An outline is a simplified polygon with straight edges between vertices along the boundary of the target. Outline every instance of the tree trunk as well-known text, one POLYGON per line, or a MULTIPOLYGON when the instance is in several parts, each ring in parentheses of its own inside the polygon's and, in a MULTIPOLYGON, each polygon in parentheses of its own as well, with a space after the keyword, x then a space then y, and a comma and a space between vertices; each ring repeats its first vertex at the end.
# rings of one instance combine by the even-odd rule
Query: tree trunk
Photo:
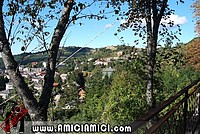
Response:
POLYGON ((146 96, 147 104, 149 107, 151 109, 155 107, 156 107, 156 101, 154 97, 153 91, 154 87, 154 70, 156 54, 157 43, 158 37, 158 33, 159 27, 161 20, 164 15, 165 9, 166 9, 168 0, 163 0, 161 8, 159 12, 158 13, 157 2, 156 0, 147 0, 147 14, 148 14, 146 18, 147 34, 147 50, 148 64, 147 62, 148 69, 147 67, 148 73, 147 83, 146 96))
POLYGON ((45 118, 47 119, 47 110, 50 102, 52 90, 53 88, 54 78, 56 63, 57 59, 57 55, 60 43, 64 35, 68 25, 69 21, 70 13, 74 4, 74 0, 67 0, 64 5, 65 5, 61 16, 54 31, 53 37, 52 37, 49 50, 48 51, 49 56, 48 60, 47 69, 46 75, 44 80, 45 80, 41 97, 40 98, 39 105, 42 105, 44 108, 46 116, 45 118))
POLYGON ((55 29, 53 38, 52 39, 50 48, 49 53, 50 53, 48 62, 48 66, 45 79, 45 82, 42 94, 40 98, 40 101, 38 103, 32 92, 29 88, 23 77, 21 75, 18 68, 18 64, 15 60, 13 55, 12 54, 10 44, 6 36, 5 28, 4 24, 2 8, 3 6, 3 0, 1 0, 0 3, 0 49, 2 53, 2 58, 6 69, 14 86, 16 89, 17 93, 22 99, 24 104, 30 115, 32 121, 47 121, 47 115, 48 107, 50 100, 53 86, 55 69, 57 55, 60 42, 66 30, 67 26, 69 22, 70 13, 72 9, 74 2, 74 0, 67 0, 64 5, 65 5, 63 12, 55 29))
POLYGON ((154 34, 154 26, 152 29, 152 24, 155 24, 154 22, 152 23, 152 15, 151 17, 152 12, 151 1, 149 0, 147 0, 147 14, 148 14, 146 18, 147 34, 147 64, 148 68, 147 66, 148 73, 147 84, 146 95, 147 105, 148 105, 150 109, 154 107, 155 107, 154 99, 153 94, 153 80, 154 70, 155 58, 156 52, 155 54, 156 45, 156 41, 158 41, 153 39, 155 39, 154 34))
POLYGON ((149 38, 147 44, 147 51, 148 61, 147 66, 148 66, 147 70, 148 68, 148 73, 147 86, 146 93, 147 105, 148 105, 150 109, 155 107, 156 106, 156 102, 154 98, 153 92, 154 78, 154 71, 155 59, 156 55, 155 50, 156 49, 155 46, 155 42, 153 38, 149 38))

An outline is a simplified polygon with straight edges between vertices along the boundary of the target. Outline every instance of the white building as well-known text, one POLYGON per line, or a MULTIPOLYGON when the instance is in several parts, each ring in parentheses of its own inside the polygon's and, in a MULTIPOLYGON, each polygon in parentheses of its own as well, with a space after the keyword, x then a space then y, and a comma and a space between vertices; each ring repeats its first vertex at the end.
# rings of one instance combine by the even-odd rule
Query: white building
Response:
POLYGON ((8 95, 12 92, 14 87, 13 86, 11 82, 7 83, 6 84, 6 90, 0 91, 0 97, 1 95, 3 99, 6 99, 8 95))
POLYGON ((13 90, 13 86, 11 82, 7 82, 9 83, 6 83, 6 90, 10 90, 9 91, 13 90))
POLYGON ((8 95, 10 92, 9 90, 2 90, 4 91, 0 91, 0 97, 1 95, 3 99, 6 99, 8 95))
POLYGON ((47 68, 47 64, 48 63, 44 62, 42 63, 44 68, 47 68))

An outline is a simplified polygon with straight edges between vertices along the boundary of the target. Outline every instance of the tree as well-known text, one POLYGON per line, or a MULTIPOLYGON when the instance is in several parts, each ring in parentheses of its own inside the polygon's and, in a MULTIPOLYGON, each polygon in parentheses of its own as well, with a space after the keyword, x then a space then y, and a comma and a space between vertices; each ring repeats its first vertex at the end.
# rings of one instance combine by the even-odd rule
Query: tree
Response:
POLYGON ((144 77, 144 71, 142 66, 141 59, 138 59, 132 63, 128 62, 123 64, 116 72, 113 77, 113 79, 110 85, 112 85, 111 86, 107 95, 107 97, 101 116, 101 122, 106 123, 113 125, 125 124, 130 123, 128 122, 137 118, 137 117, 141 115, 147 110, 146 107, 145 97, 144 92, 145 94, 145 89, 143 85, 145 85, 145 81, 142 80, 142 77, 144 77))
POLYGON ((200 0, 196 0, 192 5, 191 7, 194 9, 194 17, 196 20, 196 28, 195 30, 199 36, 200 34, 200 0))
POLYGON ((23 0, 11 0, 4 2, 4 0, 0 0, 0 48, 3 61, 6 69, 14 86, 16 87, 17 93, 22 99, 25 106, 29 111, 30 116, 32 121, 46 121, 47 117, 48 105, 49 105, 52 91, 57 60, 57 56, 59 48, 60 43, 69 25, 75 22, 75 20, 88 17, 90 19, 96 18, 99 19, 103 18, 99 14, 95 15, 91 13, 85 15, 80 13, 87 7, 90 7, 94 2, 88 5, 81 3, 77 3, 73 0, 58 0, 60 1, 50 0, 43 1, 37 0, 33 1, 23 0), (19 63, 17 63, 11 51, 11 45, 20 41, 23 45, 21 49, 24 53, 31 42, 35 37, 42 46, 41 47, 45 49, 48 56, 46 75, 44 79, 44 83, 42 93, 38 102, 22 76, 19 71, 19 63), (47 23, 51 20, 55 20, 58 19, 58 21, 52 35, 50 43, 48 45, 46 36, 50 37, 47 28, 47 23), (63 7, 62 14, 60 9, 61 5, 63 7), (12 31, 14 27, 18 32, 12 31), (15 27, 14 25, 15 23, 19 24, 15 27), (2 7, 5 5, 8 9, 2 7), (45 11, 47 14, 43 15, 45 11), (19 29, 18 26, 22 26, 19 29), (58 14, 60 17, 58 18, 58 14))
MULTIPOLYGON (((111 2, 111 3, 114 7, 116 15, 117 14, 118 14, 124 18, 123 16, 127 16, 125 19, 125 21, 120 27, 118 31, 124 30, 128 28, 132 29, 134 33, 134 36, 137 36, 146 41, 143 42, 147 45, 147 67, 148 73, 147 82, 146 97, 149 108, 155 107, 155 102, 153 93, 154 79, 154 71, 156 52, 159 40, 172 43, 173 38, 174 39, 178 39, 176 35, 176 33, 180 32, 181 30, 179 25, 177 25, 178 27, 178 31, 174 32, 171 31, 167 28, 175 26, 173 20, 170 20, 170 15, 174 14, 174 10, 170 9, 168 4, 168 0, 116 0, 111 2), (127 2, 129 7, 127 11, 123 11, 121 10, 121 6, 127 2)), ((139 40, 135 40, 135 43, 138 44, 139 40)), ((179 1, 183 3, 183 1, 181 0, 179 1)), ((175 2, 179 3, 178 1, 175 2)))
POLYGON ((87 79, 86 84, 86 96, 83 103, 80 106, 79 104, 80 113, 79 113, 70 120, 75 121, 88 121, 97 122, 97 123, 101 121, 100 118, 102 114, 103 108, 106 105, 108 96, 109 96, 109 91, 111 83, 111 79, 107 77, 106 77, 103 79, 102 69, 101 68, 97 68, 97 69, 94 73, 93 71, 93 75, 87 79))
POLYGON ((186 60, 188 65, 192 66, 195 70, 199 70, 200 68, 200 54, 199 56, 200 52, 200 48, 199 41, 200 43, 200 38, 195 38, 192 42, 188 43, 185 47, 186 55, 185 53, 186 60))
POLYGON ((10 43, 8 39, 9 35, 6 38, 6 34, 4 22, 4 18, 3 16, 4 14, 2 10, 3 4, 3 0, 0 3, 0 28, 1 26, 0 33, 0 40, 1 44, 0 45, 2 49, 2 58, 6 69, 17 90, 17 92, 23 100, 23 102, 25 106, 29 111, 30 116, 32 120, 39 120, 37 121, 47 120, 47 111, 51 96, 52 89, 53 87, 54 77, 56 62, 56 57, 57 55, 60 42, 66 30, 66 27, 69 22, 70 13, 74 4, 74 0, 69 0, 65 2, 63 12, 60 18, 54 31, 54 34, 51 41, 50 47, 48 51, 49 55, 48 61, 47 74, 45 77, 45 82, 41 97, 39 102, 38 103, 36 99, 21 75, 18 68, 18 64, 15 60, 13 54, 12 56, 11 50, 10 43))

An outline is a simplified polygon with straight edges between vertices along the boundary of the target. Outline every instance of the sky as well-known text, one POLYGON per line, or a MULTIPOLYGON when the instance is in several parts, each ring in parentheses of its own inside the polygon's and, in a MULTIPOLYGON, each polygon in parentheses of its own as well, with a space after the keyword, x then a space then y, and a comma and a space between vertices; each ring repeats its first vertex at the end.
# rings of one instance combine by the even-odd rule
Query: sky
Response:
MULTIPOLYGON (((114 34, 117 30, 118 27, 121 22, 122 21, 117 21, 117 23, 114 19, 110 18, 112 19, 97 21, 86 21, 82 27, 78 26, 70 28, 67 32, 68 34, 69 32, 69 37, 66 42, 66 45, 76 45, 83 46, 92 40, 96 36, 100 33, 104 31, 108 26, 113 25, 108 29, 100 36, 92 42, 87 45, 90 47, 95 47, 93 48, 100 47, 104 47, 110 45, 118 45, 122 44, 118 38, 122 36, 124 37, 125 43, 130 45, 131 46, 135 45, 134 41, 136 38, 133 34, 131 30, 131 29, 121 32, 118 36, 118 37, 114 36, 114 34)), ((182 34, 183 35, 179 36, 180 42, 186 43, 193 39, 195 36, 194 30, 195 24, 192 11, 190 7, 193 1, 189 0, 185 0, 185 3, 183 4, 176 5, 176 2, 170 0, 169 4, 174 10, 175 8, 175 13, 171 18, 176 24, 180 24, 182 29, 182 34)), ((140 42, 140 46, 142 47, 146 46, 141 43, 140 42)))
MULTIPOLYGON (((65 36, 62 40, 61 43, 61 47, 64 43, 64 46, 75 46, 86 47, 97 48, 114 45, 114 46, 124 44, 118 39, 123 36, 124 42, 127 45, 131 46, 135 46, 134 40, 138 37, 134 37, 133 33, 130 28, 120 33, 116 36, 113 34, 117 32, 118 26, 125 20, 120 20, 116 21, 116 18, 112 17, 108 18, 110 19, 104 20, 82 20, 83 25, 78 25, 70 26, 67 30, 65 36)), ((177 5, 175 1, 173 0, 169 0, 169 6, 175 10, 175 14, 170 17, 173 21, 174 19, 175 24, 180 24, 182 29, 182 34, 183 35, 179 36, 180 42, 186 43, 193 39, 196 35, 194 32, 195 22, 192 11, 190 7, 193 2, 192 0, 185 0, 185 2, 186 3, 177 5)), ((20 45, 17 43, 12 46, 12 51, 14 54, 18 54, 22 52, 21 49, 20 45)), ((27 50, 27 52, 29 52, 33 50, 37 43, 38 42, 34 41, 32 43, 27 50)), ((56 22, 50 24, 51 28, 48 32, 52 32, 56 25, 56 22)), ((145 45, 141 43, 140 42, 138 47, 145 47, 145 45)), ((89 10, 98 10, 98 7, 93 7, 93 8, 89 10)), ((49 39, 48 42, 50 41, 49 39)))

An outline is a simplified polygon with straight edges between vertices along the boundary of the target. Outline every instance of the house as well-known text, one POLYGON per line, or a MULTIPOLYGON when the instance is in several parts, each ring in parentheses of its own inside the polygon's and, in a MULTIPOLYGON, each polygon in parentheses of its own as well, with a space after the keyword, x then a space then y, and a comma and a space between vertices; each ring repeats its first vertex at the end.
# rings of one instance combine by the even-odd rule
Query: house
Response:
POLYGON ((57 108, 58 106, 58 104, 61 96, 62 95, 58 94, 54 97, 54 99, 56 106, 57 108))
POLYGON ((123 51, 119 51, 118 53, 117 51, 117 56, 120 57, 124 54, 123 51))
POLYGON ((96 60, 94 64, 95 65, 103 65, 107 66, 109 63, 110 62, 100 60, 96 60))
POLYGON ((32 78, 32 82, 37 83, 37 84, 42 82, 42 79, 37 77, 33 77, 35 78, 32 78))
POLYGON ((24 65, 19 65, 19 70, 20 72, 23 71, 24 67, 24 65))
POLYGON ((79 94, 79 98, 80 102, 83 102, 85 97, 85 93, 87 93, 82 89, 81 89, 78 94, 79 94))
POLYGON ((105 68, 102 70, 103 76, 103 78, 107 75, 109 78, 114 71, 115 73, 115 69, 110 67, 111 68, 105 68))
POLYGON ((34 89, 38 90, 39 91, 43 89, 43 88, 42 84, 34 84, 34 89))
POLYGON ((44 79, 44 78, 46 74, 46 72, 44 71, 40 71, 42 72, 39 72, 35 75, 38 77, 44 79))
POLYGON ((112 56, 113 60, 118 60, 120 58, 118 57, 113 57, 112 56))
POLYGON ((9 83, 6 83, 6 87, 5 90, 0 91, 0 97, 1 95, 3 99, 6 99, 8 95, 12 92, 14 88, 11 82, 7 82, 9 83))
POLYGON ((22 73, 27 73, 27 75, 30 71, 30 68, 26 68, 28 67, 24 68, 22 69, 24 70, 20 70, 24 72, 22 73))
POLYGON ((66 74, 61 74, 60 77, 63 83, 67 80, 67 76, 69 75, 66 74))
POLYGON ((58 83, 53 83, 53 87, 59 87, 61 85, 58 83))
POLYGON ((89 58, 87 61, 89 62, 93 60, 93 58, 89 58))
POLYGON ((47 64, 48 63, 44 62, 42 64, 44 68, 47 68, 47 64))
POLYGON ((4 99, 6 99, 8 95, 10 92, 9 90, 2 90, 4 91, 0 91, 0 96, 4 99))
POLYGON ((22 77, 27 78, 29 78, 30 77, 28 73, 22 72, 21 73, 22 77))
POLYGON ((113 51, 118 49, 116 48, 118 47, 112 46, 107 46, 106 49, 113 50, 113 51))
POLYGON ((13 86, 11 82, 7 82, 9 83, 6 83, 6 90, 10 90, 9 91, 13 90, 13 86))
POLYGON ((35 73, 37 73, 43 71, 43 68, 30 68, 30 72, 35 73))

